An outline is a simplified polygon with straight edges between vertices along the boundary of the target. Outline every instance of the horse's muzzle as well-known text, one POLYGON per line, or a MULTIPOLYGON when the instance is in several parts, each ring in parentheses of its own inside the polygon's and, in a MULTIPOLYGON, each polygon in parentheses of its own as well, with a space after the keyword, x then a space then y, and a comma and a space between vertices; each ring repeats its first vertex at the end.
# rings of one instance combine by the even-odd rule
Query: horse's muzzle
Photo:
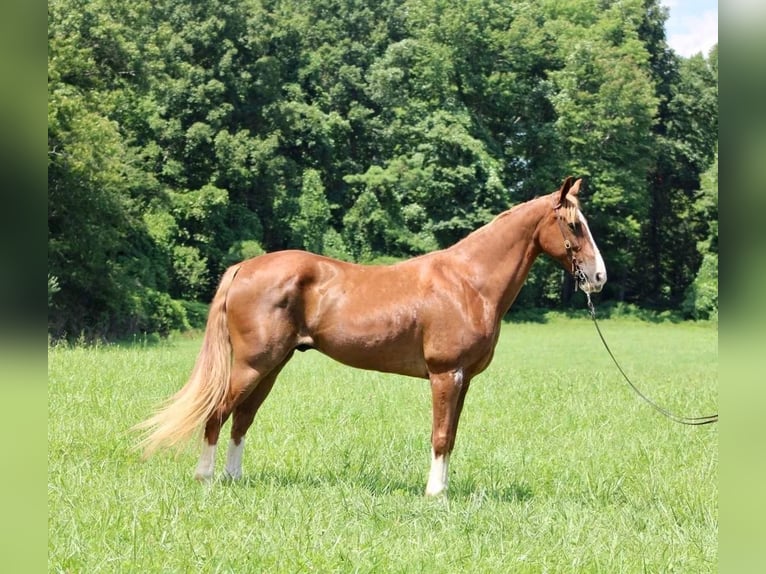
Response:
POLYGON ((578 268, 575 273, 576 278, 579 288, 586 293, 597 293, 601 291, 607 279, 606 271, 596 271, 592 273, 586 273, 583 269, 578 268))

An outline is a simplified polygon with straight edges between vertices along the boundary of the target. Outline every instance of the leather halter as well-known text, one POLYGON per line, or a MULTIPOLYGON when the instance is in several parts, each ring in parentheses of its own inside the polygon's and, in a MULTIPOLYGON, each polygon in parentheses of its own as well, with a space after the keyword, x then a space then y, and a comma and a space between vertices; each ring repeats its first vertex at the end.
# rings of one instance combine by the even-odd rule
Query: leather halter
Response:
POLYGON ((568 240, 565 228, 568 225, 563 222, 564 217, 559 213, 562 206, 561 202, 557 202, 553 207, 559 228, 561 232, 568 259, 571 265, 571 274, 580 282, 587 282, 587 277, 580 267, 577 256, 581 248, 579 244, 574 238, 568 240))

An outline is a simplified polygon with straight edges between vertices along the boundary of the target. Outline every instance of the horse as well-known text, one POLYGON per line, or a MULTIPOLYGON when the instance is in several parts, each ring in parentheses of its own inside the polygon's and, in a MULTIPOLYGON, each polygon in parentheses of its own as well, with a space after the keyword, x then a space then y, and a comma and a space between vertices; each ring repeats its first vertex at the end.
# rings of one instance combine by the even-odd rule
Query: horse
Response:
POLYGON ((203 342, 188 382, 148 419, 136 427, 144 434, 138 445, 147 457, 162 448, 178 447, 203 430, 201 454, 194 476, 203 482, 213 478, 216 449, 222 425, 232 416, 231 433, 223 478, 240 479, 245 435, 281 371, 296 351, 314 349, 348 366, 429 379, 432 400, 431 465, 425 491, 426 497, 447 493, 449 463, 464 402, 471 380, 487 368, 492 359, 503 318, 517 296, 538 254, 545 253, 571 272, 578 287, 587 293, 599 292, 607 280, 606 267, 579 206, 578 194, 583 180, 569 176, 556 191, 514 206, 450 247, 389 265, 360 265, 298 250, 276 251, 230 266, 223 274, 209 310, 203 342))

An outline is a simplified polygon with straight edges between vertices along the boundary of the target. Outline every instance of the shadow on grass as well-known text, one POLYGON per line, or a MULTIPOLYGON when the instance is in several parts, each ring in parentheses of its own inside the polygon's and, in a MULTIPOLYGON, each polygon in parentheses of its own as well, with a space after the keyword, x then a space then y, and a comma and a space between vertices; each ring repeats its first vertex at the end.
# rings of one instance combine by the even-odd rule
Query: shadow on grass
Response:
POLYGON ((319 474, 280 469, 276 470, 263 470, 246 474, 242 479, 234 483, 248 488, 260 488, 265 486, 288 489, 293 488, 307 488, 316 489, 341 486, 363 488, 377 495, 390 495, 394 493, 402 493, 408 495, 421 495, 424 487, 387 478, 382 473, 374 473, 370 471, 338 473, 326 471, 319 474))
MULTIPOLYGON (((225 483, 253 489, 263 488, 264 486, 289 489, 294 488, 318 489, 328 487, 347 487, 364 489, 377 496, 388 496, 397 494, 421 498, 425 497, 425 482, 421 483, 417 481, 408 482, 390 478, 380 468, 376 471, 369 469, 357 472, 324 472, 317 474, 288 470, 268 470, 264 469, 246 474, 239 482, 225 481, 225 483)), ((527 501, 533 497, 533 491, 530 485, 525 483, 511 483, 507 485, 497 485, 489 486, 481 484, 471 479, 454 479, 449 487, 448 496, 450 500, 471 500, 484 499, 497 502, 512 503, 527 501)))
POLYGON ((511 503, 523 502, 529 500, 533 497, 533 491, 531 486, 526 483, 512 482, 506 485, 484 485, 473 480, 456 480, 450 485, 449 494, 450 499, 473 499, 480 498, 498 502, 511 503))

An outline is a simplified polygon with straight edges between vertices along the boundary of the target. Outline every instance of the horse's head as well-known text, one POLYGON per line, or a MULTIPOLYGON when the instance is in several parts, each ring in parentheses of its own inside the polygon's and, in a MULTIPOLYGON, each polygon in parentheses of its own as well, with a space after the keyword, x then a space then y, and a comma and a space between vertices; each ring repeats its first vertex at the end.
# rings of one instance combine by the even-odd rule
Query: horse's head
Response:
POLYGON ((575 180, 570 176, 563 183, 560 189, 549 196, 551 203, 551 212, 546 218, 538 236, 539 245, 544 252, 561 263, 563 267, 572 273, 581 289, 587 293, 600 292, 607 279, 606 268, 598 248, 590 232, 586 219, 580 210, 577 196, 582 183, 581 179, 575 180))

